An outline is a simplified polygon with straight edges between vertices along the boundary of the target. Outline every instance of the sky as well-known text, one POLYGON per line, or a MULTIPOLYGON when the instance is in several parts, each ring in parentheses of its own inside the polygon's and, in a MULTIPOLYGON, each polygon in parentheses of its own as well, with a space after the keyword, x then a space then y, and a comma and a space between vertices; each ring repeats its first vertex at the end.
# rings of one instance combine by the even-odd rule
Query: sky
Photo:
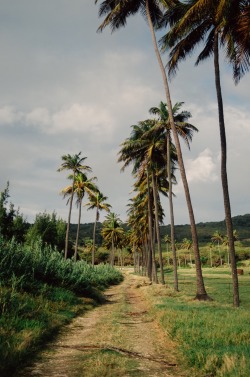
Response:
MULTIPOLYGON (((8 180, 10 185, 10 200, 29 222, 33 222, 37 214, 55 212, 59 218, 67 220, 68 207, 60 191, 70 183, 67 177, 69 172, 57 172, 62 162, 62 155, 79 153, 86 158, 85 163, 93 169, 89 177, 97 176, 99 188, 108 199, 113 211, 125 222, 127 218, 127 209, 134 181, 129 167, 125 172, 121 172, 122 165, 117 161, 121 143, 130 136, 131 126, 150 117, 149 109, 165 100, 164 90, 148 27, 140 14, 128 21, 127 26, 111 34, 109 27, 101 33, 96 33, 101 20, 98 16, 98 7, 93 0, 0 0, 0 191, 4 190, 8 180)), ((192 112, 190 122, 200 130, 194 137, 189 151, 183 144, 184 158, 196 222, 221 221, 225 218, 220 175, 220 148, 218 118, 212 59, 195 67, 193 57, 180 64, 178 74, 170 81, 171 103, 184 102, 182 109, 192 112)), ((250 178, 249 169, 250 111, 249 74, 245 76, 237 86, 233 83, 231 70, 221 53, 221 75, 228 149, 228 177, 232 216, 250 214, 250 178)), ((176 224, 185 224, 189 222, 182 182, 177 171, 178 184, 174 188, 174 207, 176 224)), ((86 206, 82 212, 82 223, 94 222, 94 211, 87 211, 86 206)), ((164 224, 169 224, 168 201, 162 202, 165 212, 164 224)), ((77 221, 77 208, 73 208, 72 223, 77 221)), ((163 62, 167 63, 167 55, 163 55, 163 62)), ((104 220, 105 213, 101 214, 100 222, 104 220)))

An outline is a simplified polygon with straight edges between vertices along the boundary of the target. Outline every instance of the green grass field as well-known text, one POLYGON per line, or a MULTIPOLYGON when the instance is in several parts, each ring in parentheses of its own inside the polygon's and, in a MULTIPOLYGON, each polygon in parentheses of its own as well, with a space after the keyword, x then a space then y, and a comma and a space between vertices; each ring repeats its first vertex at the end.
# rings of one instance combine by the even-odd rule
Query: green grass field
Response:
POLYGON ((232 285, 230 270, 227 266, 220 268, 203 268, 203 274, 207 292, 214 300, 210 302, 201 302, 194 300, 196 289, 195 268, 182 268, 178 270, 180 292, 173 292, 173 278, 172 271, 166 274, 168 288, 166 294, 156 306, 156 310, 160 313, 162 326, 178 343, 188 367, 193 367, 197 376, 246 377, 250 376, 250 282, 249 267, 244 267, 244 275, 239 277, 240 299, 240 308, 233 308, 232 285))

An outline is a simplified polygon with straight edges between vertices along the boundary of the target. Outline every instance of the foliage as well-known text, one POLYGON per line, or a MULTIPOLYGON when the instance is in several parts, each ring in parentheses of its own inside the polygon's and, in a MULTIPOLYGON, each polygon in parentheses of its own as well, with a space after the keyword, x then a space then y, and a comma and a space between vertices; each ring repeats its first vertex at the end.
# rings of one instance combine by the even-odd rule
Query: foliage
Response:
POLYGON ((17 244, 14 240, 10 242, 6 242, 0 238, 0 280, 6 284, 10 284, 14 275, 18 280, 18 285, 25 290, 33 290, 38 285, 42 283, 51 284, 69 289, 80 294, 93 294, 95 289, 105 289, 108 285, 117 283, 121 281, 121 274, 107 266, 102 266, 92 267, 84 261, 75 263, 71 260, 64 260, 61 254, 50 246, 43 246, 41 240, 36 242, 31 246, 24 246, 17 244))
POLYGON ((46 245, 51 245, 52 247, 56 247, 61 251, 64 247, 66 227, 66 223, 61 219, 57 219, 55 212, 51 214, 45 213, 39 213, 36 217, 33 225, 29 229, 26 236, 26 240, 27 244, 31 246, 40 240, 43 246, 46 245))
MULTIPOLYGON (((225 221, 220 221, 216 222, 207 222, 203 223, 203 222, 197 224, 197 231, 200 243, 204 244, 205 243, 210 243, 212 235, 217 231, 222 234, 226 235, 226 228, 225 221)), ((249 238, 250 214, 246 214, 244 215, 236 216, 232 218, 233 227, 236 229, 238 234, 241 241, 249 238)), ((175 234, 177 242, 181 242, 185 238, 191 239, 190 227, 187 223, 186 225, 175 225, 175 234)), ((163 238, 166 234, 170 234, 170 225, 165 225, 161 227, 161 234, 163 238)))
POLYGON ((14 236, 20 243, 24 240, 25 234, 29 226, 27 222, 19 211, 14 209, 14 205, 10 202, 8 203, 10 195, 9 194, 9 183, 8 181, 6 187, 0 194, 0 234, 4 236, 5 238, 10 239, 14 236), (7 207, 9 203, 9 209, 7 207))
POLYGON ((44 246, 41 238, 31 245, 23 245, 18 243, 13 239, 9 241, 0 236, 0 357, 1 361, 0 373, 10 376, 25 358, 37 349, 41 343, 52 336, 65 322, 69 320, 80 310, 84 309, 83 303, 78 296, 90 297, 98 301, 102 300, 101 291, 110 285, 119 283, 122 279, 121 273, 107 265, 101 265, 93 267, 83 261, 75 263, 69 259, 65 260, 61 254, 49 244, 44 246))

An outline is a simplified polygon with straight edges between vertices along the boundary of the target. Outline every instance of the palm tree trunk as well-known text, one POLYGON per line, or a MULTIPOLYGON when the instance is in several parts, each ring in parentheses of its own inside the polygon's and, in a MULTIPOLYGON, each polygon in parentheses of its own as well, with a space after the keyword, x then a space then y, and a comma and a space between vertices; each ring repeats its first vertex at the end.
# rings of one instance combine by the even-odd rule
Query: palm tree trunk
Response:
POLYGON ((163 263, 162 252, 160 234, 159 223, 158 204, 158 198, 156 184, 155 174, 153 170, 152 171, 152 183, 154 200, 155 214, 155 222, 156 228, 157 242, 159 258, 160 270, 161 280, 161 282, 164 286, 165 282, 163 266, 163 263))
POLYGON ((112 234, 112 239, 111 254, 111 265, 113 268, 114 264, 114 254, 115 256, 114 243, 113 236, 112 234))
POLYGON ((93 238, 92 253, 92 266, 94 266, 95 258, 95 243, 96 229, 98 214, 98 207, 96 210, 96 215, 93 231, 93 238))
POLYGON ((226 224, 230 255, 233 286, 233 299, 235 307, 239 307, 240 301, 239 296, 239 292, 237 270, 235 251, 234 241, 232 220, 231 215, 231 210, 229 194, 228 186, 227 171, 227 148, 223 106, 222 94, 220 80, 219 58, 218 37, 218 30, 215 35, 214 46, 214 60, 215 78, 215 82, 217 97, 218 104, 219 122, 220 135, 221 147, 221 178, 223 193, 226 224))
POLYGON ((155 259, 154 243, 153 238, 153 234, 152 207, 150 189, 149 178, 148 167, 147 170, 147 180, 148 200, 148 211, 149 231, 149 251, 148 270, 150 273, 149 277, 152 282, 153 280, 157 283, 157 275, 155 259))
POLYGON ((202 268, 201 264, 200 257, 197 232, 194 215, 190 193, 188 184, 183 160, 182 153, 179 140, 173 117, 172 106, 169 88, 167 77, 163 63, 160 54, 158 47, 153 25, 150 15, 149 8, 149 0, 146 0, 146 12, 155 51, 162 75, 166 97, 169 114, 171 129, 173 133, 177 154, 179 168, 184 188, 189 215, 194 252, 196 268, 196 274, 197 288, 196 299, 202 300, 206 300, 210 299, 206 291, 202 274, 202 268))
POLYGON ((173 203, 172 188, 171 160, 170 143, 170 136, 168 130, 167 131, 167 168, 169 187, 169 201, 170 217, 171 237, 171 245, 173 257, 174 280, 174 290, 179 292, 178 283, 177 261, 175 242, 175 238, 174 219, 173 203))
POLYGON ((69 210, 67 226, 66 232, 65 245, 65 249, 64 258, 67 259, 68 253, 69 234, 70 226, 71 216, 74 193, 75 177, 75 172, 73 173, 72 186, 72 191, 69 206, 69 210))
POLYGON ((77 253, 78 249, 79 233, 80 229, 81 213, 82 200, 81 198, 79 202, 79 206, 78 223, 77 229, 76 240, 75 246, 74 259, 76 263, 77 260, 77 253))

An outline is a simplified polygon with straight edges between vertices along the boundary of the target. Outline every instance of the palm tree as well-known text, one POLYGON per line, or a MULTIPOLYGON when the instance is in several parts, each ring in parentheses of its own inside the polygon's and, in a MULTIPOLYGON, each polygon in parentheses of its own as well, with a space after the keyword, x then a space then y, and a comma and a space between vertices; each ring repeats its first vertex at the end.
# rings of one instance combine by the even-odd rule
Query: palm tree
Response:
MULTIPOLYGON (((222 236, 222 245, 225 245, 227 249, 228 259, 228 265, 230 265, 230 260, 229 245, 228 237, 226 234, 223 238, 222 236)), ((238 240, 238 235, 236 230, 234 230, 233 233, 234 241, 238 240)))
POLYGON ((92 265, 94 265, 95 257, 95 248, 96 230, 96 226, 100 216, 100 211, 103 210, 110 212, 110 208, 113 207, 108 203, 106 201, 108 198, 105 196, 98 190, 89 196, 89 202, 85 205, 88 206, 88 210, 96 208, 96 213, 93 231, 93 238, 92 257, 92 265))
MULTIPOLYGON (((166 130, 167 157, 167 172, 169 187, 168 193, 169 201, 170 214, 171 236, 171 244, 173 256, 174 278, 174 288, 177 292, 178 290, 177 258, 176 254, 175 241, 174 218, 173 202, 172 185, 173 179, 172 175, 173 165, 173 158, 171 158, 171 148, 173 153, 173 147, 171 135, 171 127, 168 109, 166 104, 161 101, 159 107, 152 107, 149 112, 158 116, 159 123, 156 127, 161 127, 166 130)), ((186 122, 191 116, 191 112, 183 111, 179 112, 183 102, 179 102, 174 105, 172 110, 176 129, 179 136, 182 137, 189 149, 190 147, 190 141, 192 141, 193 132, 198 130, 196 127, 186 122)))
POLYGON ((223 237, 222 234, 218 231, 216 231, 211 238, 212 242, 216 242, 217 244, 218 250, 220 261, 220 262, 221 267, 223 263, 220 250, 220 243, 224 242, 223 241, 223 237))
MULTIPOLYGON (((159 200, 157 184, 156 182, 160 180, 160 169, 165 166, 165 157, 166 153, 165 149, 165 138, 162 134, 161 130, 155 131, 154 133, 150 132, 155 126, 155 120, 147 120, 145 121, 141 121, 137 126, 133 126, 133 130, 130 139, 126 139, 120 152, 119 162, 125 162, 123 169, 130 163, 134 161, 134 167, 133 172, 138 174, 138 183, 142 182, 146 177, 147 184, 149 217, 149 222, 150 242, 152 251, 154 252, 153 235, 152 231, 154 224, 156 232, 161 276, 162 285, 165 283, 164 278, 162 253, 159 226, 159 200), (150 186, 152 187, 153 201, 153 206, 150 198, 150 186), (151 221, 154 212, 155 222, 151 221)), ((166 193, 166 185, 162 192, 162 194, 166 193)))
POLYGON ((250 27, 250 7, 249 0, 228 0, 224 2, 221 1, 221 6, 218 7, 218 18, 223 20, 223 28, 221 31, 221 39, 229 48, 226 49, 227 57, 233 68, 233 77, 236 84, 237 84, 244 74, 249 71, 250 63, 250 35, 249 31, 250 27))
MULTIPOLYGON (((182 247, 188 251, 191 249, 192 245, 192 241, 186 238, 184 238, 182 242, 182 247)), ((191 253, 190 256, 190 265, 192 268, 192 262, 191 253)), ((185 265, 186 263, 186 256, 185 258, 185 265)))
MULTIPOLYGON (((61 157, 63 161, 60 167, 57 171, 60 172, 65 170, 69 170, 73 172, 74 173, 70 176, 72 180, 72 184, 71 187, 74 187, 76 174, 81 172, 82 171, 91 171, 91 169, 89 166, 83 165, 83 163, 87 157, 83 157, 83 158, 80 157, 81 153, 80 151, 78 154, 73 155, 67 154, 69 155, 64 155, 61 157)), ((71 216, 74 193, 74 190, 72 190, 69 202, 69 210, 67 226, 66 232, 65 247, 65 252, 64 256, 66 260, 67 259, 68 253, 69 233, 71 216)))
POLYGON ((149 231, 149 207, 148 202, 149 200, 147 187, 143 187, 142 183, 138 188, 136 182, 134 191, 138 193, 129 201, 132 202, 128 204, 129 210, 127 211, 128 215, 128 223, 132 229, 133 245, 142 251, 142 267, 143 271, 150 279, 152 282, 152 272, 153 256, 154 256, 152 248, 148 246, 151 245, 151 239, 152 235, 149 231))
POLYGON ((103 224, 103 229, 102 227, 101 233, 104 239, 104 243, 107 248, 110 249, 111 247, 111 258, 110 256, 111 265, 114 266, 115 253, 115 249, 117 249, 125 235, 125 232, 121 225, 122 225, 121 221, 117 214, 113 213, 114 212, 109 212, 109 213, 106 217, 106 219, 103 224))
POLYGON ((224 202, 225 216, 229 246, 231 262, 234 297, 234 306, 239 307, 239 294, 237 270, 234 244, 233 237, 233 230, 227 173, 227 148, 222 95, 220 75, 219 56, 219 43, 226 47, 227 58, 233 65, 235 80, 239 79, 249 67, 249 24, 248 25, 247 43, 248 49, 245 49, 246 44, 241 43, 237 37, 243 17, 242 9, 246 11, 246 18, 249 22, 249 10, 245 1, 224 1, 212 0, 208 1, 200 0, 190 0, 184 3, 176 0, 171 4, 171 10, 166 12, 166 23, 172 23, 172 29, 161 40, 163 50, 169 47, 173 47, 170 53, 170 60, 168 64, 170 73, 176 72, 179 61, 183 60, 193 51, 195 46, 201 42, 205 41, 205 46, 196 61, 196 65, 213 54, 214 58, 215 84, 217 97, 220 135, 221 149, 221 178, 224 202), (238 21, 238 26, 235 27, 232 19, 238 21))
MULTIPOLYGON (((94 191, 97 189, 95 184, 93 183, 97 178, 95 177, 88 179, 86 174, 85 174, 81 172, 75 176, 75 180, 73 190, 72 189, 72 185, 68 186, 62 190, 64 197, 68 195, 72 196, 72 190, 76 194, 77 198, 76 204, 77 204, 79 210, 78 213, 78 222, 76 238, 75 247, 74 257, 75 261, 77 260, 77 256, 78 246, 79 236, 81 217, 82 201, 86 191, 89 196, 94 194, 94 191)), ((73 178, 70 175, 69 178, 73 178)))
MULTIPOLYGON (((166 101, 168 106, 170 122, 177 153, 179 167, 184 188, 190 221, 196 268, 196 275, 197 289, 196 298, 200 300, 207 300, 209 297, 206 292, 202 272, 197 232, 193 209, 189 188, 184 165, 180 143, 174 121, 172 110, 172 106, 168 81, 164 66, 158 46, 154 28, 159 26, 163 15, 162 10, 163 8, 162 1, 158 0, 106 0, 101 3, 99 10, 99 16, 107 15, 104 20, 97 30, 102 31, 106 26, 110 26, 112 31, 126 25, 127 19, 130 16, 140 12, 147 19, 151 34, 154 48, 162 76, 166 97, 166 101)), ((95 0, 96 4, 99 0, 95 0)))

